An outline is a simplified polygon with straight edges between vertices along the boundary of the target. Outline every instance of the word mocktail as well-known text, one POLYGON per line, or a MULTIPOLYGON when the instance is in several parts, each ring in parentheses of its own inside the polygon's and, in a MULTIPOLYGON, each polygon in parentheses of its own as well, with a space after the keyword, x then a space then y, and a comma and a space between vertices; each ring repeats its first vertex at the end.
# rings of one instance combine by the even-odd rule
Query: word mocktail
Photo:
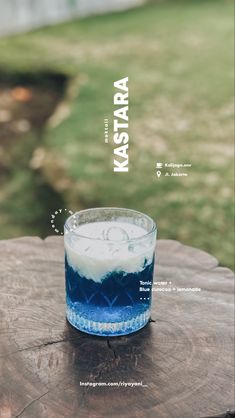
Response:
POLYGON ((114 87, 119 90, 114 95, 114 105, 120 107, 114 111, 114 134, 113 138, 114 142, 118 146, 114 148, 114 166, 113 168, 114 172, 128 172, 128 161, 129 163, 128 154, 128 143, 129 139, 128 130, 128 77, 124 78, 114 82, 114 87))

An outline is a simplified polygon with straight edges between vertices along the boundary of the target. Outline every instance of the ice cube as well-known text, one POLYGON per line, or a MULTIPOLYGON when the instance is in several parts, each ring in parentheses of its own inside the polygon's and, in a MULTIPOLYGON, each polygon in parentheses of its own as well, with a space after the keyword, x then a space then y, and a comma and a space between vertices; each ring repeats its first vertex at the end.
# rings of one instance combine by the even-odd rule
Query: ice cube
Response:
POLYGON ((103 238, 104 240, 119 241, 124 241, 129 239, 129 237, 126 231, 122 228, 118 226, 112 226, 108 228, 103 230, 103 238))

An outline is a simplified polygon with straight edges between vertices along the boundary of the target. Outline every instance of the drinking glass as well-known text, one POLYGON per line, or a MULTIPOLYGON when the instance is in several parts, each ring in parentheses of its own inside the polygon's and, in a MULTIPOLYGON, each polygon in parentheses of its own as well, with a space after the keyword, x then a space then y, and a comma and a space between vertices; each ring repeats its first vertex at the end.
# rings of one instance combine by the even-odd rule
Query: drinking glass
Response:
POLYGON ((101 336, 115 336, 128 334, 137 331, 146 325, 150 319, 151 295, 153 277, 156 234, 156 225, 150 217, 134 210, 121 208, 95 208, 80 211, 70 216, 65 223, 64 232, 65 254, 66 304, 66 313, 68 321, 77 329, 84 332, 101 336))

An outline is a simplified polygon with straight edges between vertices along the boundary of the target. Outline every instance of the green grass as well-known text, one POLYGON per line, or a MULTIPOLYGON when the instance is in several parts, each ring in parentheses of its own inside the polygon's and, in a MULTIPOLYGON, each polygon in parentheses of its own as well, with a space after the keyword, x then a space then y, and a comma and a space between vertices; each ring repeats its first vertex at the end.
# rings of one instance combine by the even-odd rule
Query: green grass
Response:
MULTIPOLYGON (((71 105, 71 114, 56 128, 47 130, 43 144, 49 155, 64 165, 63 177, 70 180, 68 189, 60 190, 60 178, 54 178, 54 186, 60 191, 66 206, 72 209, 101 205, 130 207, 146 212, 157 221, 160 238, 177 239, 186 244, 204 249, 216 256, 223 265, 232 266, 233 262, 233 61, 233 4, 229 1, 180 1, 152 2, 144 7, 126 12, 89 18, 46 28, 27 34, 0 40, 0 67, 10 71, 35 71, 44 70, 61 71, 79 80, 78 92, 71 105), (130 170, 128 174, 112 173, 112 125, 110 124, 110 145, 104 144, 103 119, 107 117, 112 121, 113 80, 129 75, 130 113, 130 170), (171 162, 192 162, 188 178, 157 178, 155 172, 156 161, 171 162)), ((52 183, 49 163, 43 169, 44 175, 52 183)), ((24 233, 24 223, 21 219, 21 233, 24 233)), ((31 227, 31 234, 39 231, 31 227)), ((3 234, 7 235, 7 224, 3 234)))

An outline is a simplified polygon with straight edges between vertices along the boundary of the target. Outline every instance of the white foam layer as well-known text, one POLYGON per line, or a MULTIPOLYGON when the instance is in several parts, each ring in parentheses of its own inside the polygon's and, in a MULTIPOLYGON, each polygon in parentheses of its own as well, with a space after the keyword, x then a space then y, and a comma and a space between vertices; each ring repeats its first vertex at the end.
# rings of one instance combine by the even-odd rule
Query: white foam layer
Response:
POLYGON ((129 273, 140 272, 146 264, 151 264, 154 250, 154 240, 149 237, 134 241, 128 242, 127 240, 143 237, 148 233, 145 229, 139 226, 124 222, 111 221, 107 222, 95 222, 82 225, 74 230, 80 236, 73 234, 65 234, 65 248, 69 264, 82 276, 100 283, 108 273, 115 271, 122 271, 129 273))

